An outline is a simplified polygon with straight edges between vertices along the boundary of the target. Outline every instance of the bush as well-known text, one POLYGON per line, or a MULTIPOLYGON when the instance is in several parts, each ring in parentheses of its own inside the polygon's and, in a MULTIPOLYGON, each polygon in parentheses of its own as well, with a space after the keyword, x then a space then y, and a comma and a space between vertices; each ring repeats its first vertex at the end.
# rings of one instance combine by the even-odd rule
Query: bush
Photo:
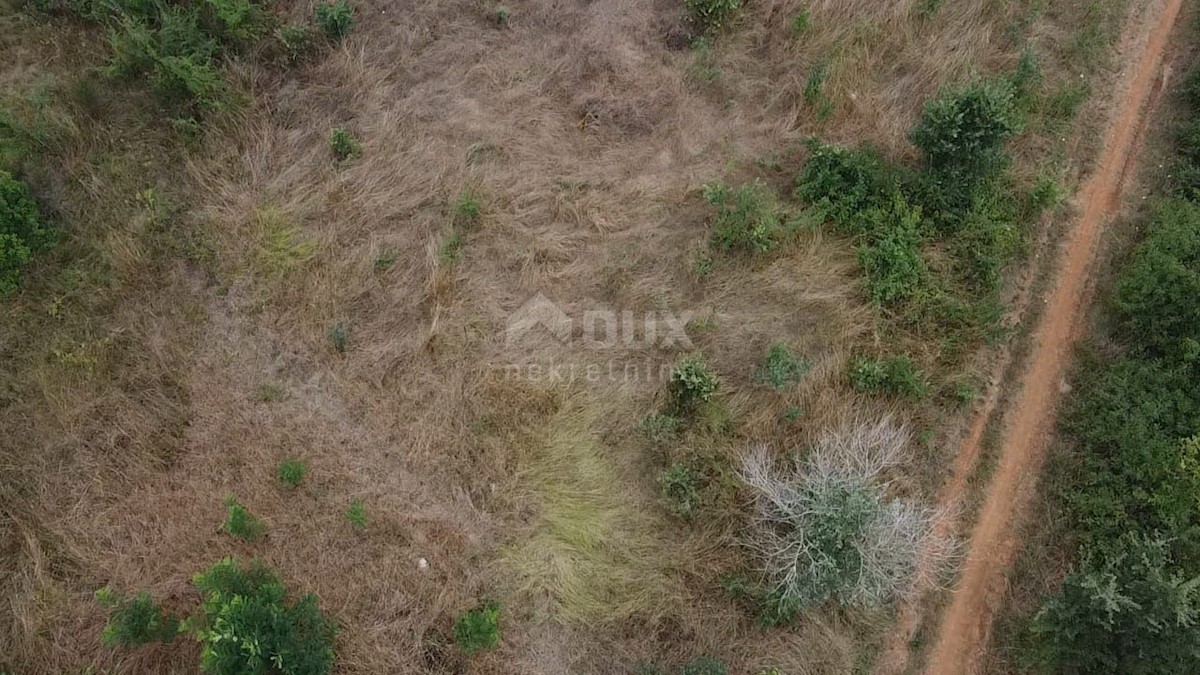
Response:
POLYGON ((1043 606, 1031 623, 1031 665, 1043 672, 1116 673, 1175 673, 1200 672, 1200 586, 1174 570, 1164 541, 1137 537, 1122 537, 1119 551, 1106 555, 1089 554, 1081 568, 1066 578, 1060 591, 1043 606))
POLYGON ((973 83, 960 90, 948 91, 926 104, 920 122, 911 134, 911 140, 923 153, 927 165, 936 172, 961 175, 968 183, 994 174, 1008 162, 1002 145, 1022 128, 1013 84, 1006 80, 993 80, 973 83))
POLYGON ((707 656, 702 655, 693 659, 682 668, 681 675, 726 675, 729 671, 727 664, 717 659, 707 656))
POLYGON ((280 463, 277 470, 277 475, 280 481, 292 487, 297 487, 304 479, 307 473, 308 465, 304 460, 293 458, 287 458, 280 463))
POLYGON ((898 589, 906 585, 915 571, 918 554, 927 543, 936 551, 944 550, 931 541, 933 513, 908 500, 888 498, 880 473, 899 462, 909 437, 906 429, 885 419, 873 425, 860 423, 823 435, 804 460, 798 459, 790 471, 776 471, 767 452, 761 448, 748 454, 741 471, 743 481, 756 492, 757 507, 752 547, 760 552, 771 587, 767 594, 768 621, 784 624, 801 609, 831 600, 843 605, 878 606, 888 601, 898 589))
POLYGON ((776 390, 781 390, 789 384, 797 382, 805 375, 809 368, 809 364, 804 358, 794 355, 785 343, 775 343, 770 347, 764 364, 756 371, 753 379, 757 383, 768 386, 776 390))
POLYGON ((328 332, 327 337, 337 353, 344 353, 348 347, 348 332, 343 323, 339 322, 333 325, 328 332))
POLYGON ((454 640, 465 653, 472 654, 482 650, 494 648, 500 641, 500 607, 492 602, 481 607, 466 612, 459 617, 454 628, 454 640))
POLYGON ((284 53, 287 59, 292 62, 302 61, 314 52, 317 46, 317 35, 315 30, 307 24, 288 24, 279 30, 279 41, 283 48, 284 53))
POLYGON ((452 224, 457 230, 468 231, 478 226, 482 216, 482 198, 478 191, 471 189, 463 189, 453 207, 452 224))
POLYGON ((347 0, 337 0, 335 3, 323 2, 318 4, 315 11, 316 21, 329 40, 335 43, 339 43, 347 37, 352 27, 354 20, 354 9, 347 0))
POLYGON ((186 625, 202 644, 201 671, 218 675, 239 675, 251 673, 280 673, 286 675, 322 675, 332 670, 336 624, 321 613, 316 595, 308 594, 290 605, 285 599, 286 589, 272 571, 255 562, 244 569, 229 557, 192 579, 203 599, 198 616, 187 621, 186 625))
POLYGON ((1200 359, 1200 205, 1175 199, 1166 203, 1155 212, 1147 238, 1135 250, 1132 262, 1118 284, 1115 295, 1115 304, 1133 339, 1149 353, 1182 362, 1195 363, 1200 359))
POLYGON ((701 33, 710 34, 718 32, 732 19, 741 6, 741 0, 683 0, 692 21, 701 33))
POLYGON ((712 223, 712 245, 724 251, 736 250, 749 253, 760 253, 769 251, 776 245, 781 223, 780 213, 774 198, 766 188, 756 182, 732 189, 722 184, 711 184, 704 187, 704 198, 717 209, 717 214, 712 223))
POLYGON ((233 496, 226 499, 227 517, 221 529, 232 536, 236 537, 248 542, 252 542, 264 534, 267 528, 263 522, 252 514, 233 496))
POLYGON ((859 391, 875 394, 897 395, 909 398, 920 398, 926 395, 929 385, 924 373, 916 367, 906 354, 901 356, 872 358, 863 356, 856 356, 852 361, 849 375, 852 386, 859 391))
POLYGON ((362 530, 366 528, 368 521, 364 500, 357 498, 352 500, 346 512, 346 516, 351 525, 356 529, 362 530))
POLYGON ((0 170, 0 297, 11 294, 19 287, 22 272, 35 253, 47 250, 53 246, 56 240, 55 232, 42 223, 37 206, 27 186, 5 171, 0 170))
POLYGON ((693 412, 701 403, 708 402, 719 386, 719 381, 700 354, 696 354, 685 358, 676 363, 671 372, 669 387, 670 405, 675 412, 682 413, 693 412))
POLYGON ((1083 393, 1067 411, 1064 427, 1081 445, 1080 465, 1063 495, 1081 538, 1096 547, 1118 540, 1124 532, 1176 532, 1174 546, 1185 556, 1200 561, 1200 517, 1195 508, 1195 495, 1200 493, 1200 473, 1187 468, 1188 459, 1180 440, 1200 432, 1200 392, 1191 373, 1155 362, 1125 358, 1106 364, 1088 363, 1076 388, 1083 393))
POLYGON ((329 139, 329 146, 335 158, 339 161, 344 161, 362 156, 362 148, 361 144, 353 135, 349 130, 344 127, 336 127, 331 131, 329 139))
POLYGON ((673 513, 683 520, 691 520, 697 513, 701 504, 700 493, 700 480, 691 468, 681 463, 677 463, 662 472, 660 479, 662 486, 662 492, 673 513))
POLYGON ((812 205, 837 228, 848 233, 861 233, 864 228, 863 214, 871 209, 885 207, 897 184, 896 173, 872 148, 850 149, 835 145, 827 145, 814 142, 810 146, 811 154, 798 180, 795 193, 797 198, 812 205))
POLYGON ((868 294, 872 301, 880 305, 888 305, 914 298, 926 283, 927 271, 921 251, 922 237, 922 221, 920 208, 910 207, 897 191, 889 208, 875 208, 863 214, 861 221, 872 224, 867 227, 869 234, 858 250, 858 259, 866 275, 868 294))
POLYGON ((177 636, 179 631, 179 623, 177 619, 165 613, 146 591, 141 591, 131 598, 126 598, 109 588, 105 587, 96 591, 95 596, 100 605, 112 611, 101 635, 101 642, 107 646, 138 646, 154 642, 169 642, 177 636))

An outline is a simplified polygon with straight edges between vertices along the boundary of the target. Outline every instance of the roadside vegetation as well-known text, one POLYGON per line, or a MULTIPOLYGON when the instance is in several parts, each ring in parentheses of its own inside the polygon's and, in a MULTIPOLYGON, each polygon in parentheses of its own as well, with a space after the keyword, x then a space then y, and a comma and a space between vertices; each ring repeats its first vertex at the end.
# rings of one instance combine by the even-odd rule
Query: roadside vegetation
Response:
POLYGON ((1009 622, 1009 632, 1001 645, 1007 656, 1033 672, 1190 672, 1200 668, 1200 516, 1196 507, 1200 484, 1200 294, 1200 205, 1192 178, 1199 171, 1191 137, 1200 115, 1200 71, 1197 67, 1185 79, 1181 88, 1183 121, 1176 133, 1177 156, 1168 168, 1164 186, 1138 229, 1143 234, 1127 255, 1117 259, 1120 270, 1103 307, 1104 318, 1079 355, 1071 398, 1060 425, 1064 448, 1046 480, 1048 508, 1058 516, 1051 526, 1054 549, 1069 557, 1069 569, 1037 609, 1009 622))

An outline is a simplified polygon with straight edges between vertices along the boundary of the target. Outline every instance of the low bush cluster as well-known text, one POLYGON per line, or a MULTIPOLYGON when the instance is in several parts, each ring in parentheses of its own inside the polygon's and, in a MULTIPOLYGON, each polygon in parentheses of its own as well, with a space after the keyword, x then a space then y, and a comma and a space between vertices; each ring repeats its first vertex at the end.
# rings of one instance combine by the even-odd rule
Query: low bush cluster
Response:
POLYGON ((868 393, 900 396, 915 399, 927 395, 929 384, 926 376, 907 355, 874 358, 858 355, 852 359, 849 374, 850 382, 855 389, 868 393))
POLYGON ((200 670, 215 675, 244 675, 250 673, 290 675, 323 675, 331 671, 336 624, 320 611, 316 595, 308 594, 293 602, 288 602, 286 588, 273 571, 256 562, 244 567, 227 557, 195 576, 192 581, 202 598, 201 604, 193 614, 182 621, 168 614, 144 590, 129 599, 106 587, 97 592, 97 600, 112 612, 101 638, 108 646, 137 646, 158 641, 170 641, 181 633, 191 634, 202 644, 200 670))
POLYGON ((1010 174, 1005 142, 1021 130, 1032 93, 1040 81, 1040 72, 1031 54, 1026 54, 1012 75, 973 82, 957 89, 948 89, 928 103, 910 138, 921 152, 921 164, 912 168, 891 163, 870 147, 850 148, 811 142, 809 159, 796 182, 795 195, 836 230, 855 238, 870 300, 911 322, 922 323, 946 336, 946 345, 955 345, 992 327, 1000 312, 994 311, 1005 264, 1021 251, 1024 224, 1039 210, 1055 204, 1053 186, 1036 186, 1024 197, 1010 174))
POLYGON ((710 400, 719 386, 719 381, 701 354, 682 358, 671 371, 669 386, 669 408, 677 414, 689 414, 695 412, 700 405, 710 400))

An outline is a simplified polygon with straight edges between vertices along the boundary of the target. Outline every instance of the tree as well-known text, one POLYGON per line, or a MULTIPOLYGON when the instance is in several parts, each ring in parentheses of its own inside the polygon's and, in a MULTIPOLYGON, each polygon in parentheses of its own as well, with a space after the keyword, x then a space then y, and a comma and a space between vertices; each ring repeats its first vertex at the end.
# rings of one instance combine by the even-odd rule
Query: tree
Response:
POLYGON ((1083 567, 1066 578, 1060 592, 1045 604, 1032 623, 1031 665, 1044 672, 1069 673, 1173 674, 1200 671, 1200 577, 1185 579, 1174 570, 1165 540, 1128 536, 1121 540, 1120 550, 1087 555, 1083 567))

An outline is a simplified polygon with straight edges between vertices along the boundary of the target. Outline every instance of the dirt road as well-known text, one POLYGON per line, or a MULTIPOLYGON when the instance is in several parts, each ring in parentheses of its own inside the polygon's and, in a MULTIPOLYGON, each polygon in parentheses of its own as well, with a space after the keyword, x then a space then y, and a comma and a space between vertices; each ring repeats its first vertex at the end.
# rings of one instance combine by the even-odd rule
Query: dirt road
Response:
MULTIPOLYGON (((1056 275, 1040 321, 1035 330, 1030 360, 1011 408, 1007 412, 998 463, 968 545, 963 572, 938 630, 926 670, 929 675, 959 675, 976 672, 978 657, 985 648, 993 614, 1014 549, 1014 523, 1020 519, 1043 463, 1044 449, 1085 298, 1088 271, 1100 235, 1117 210, 1127 174, 1137 154, 1151 102, 1162 88, 1161 70, 1168 39, 1183 4, 1182 0, 1161 0, 1145 8, 1142 20, 1132 25, 1124 43, 1129 66, 1124 70, 1114 113, 1096 169, 1078 195, 1080 217, 1069 232, 1061 250, 1056 275)), ((941 495, 942 506, 949 512, 960 506, 979 454, 983 433, 998 397, 993 393, 975 421, 957 457, 951 478, 941 495)), ((897 632, 877 671, 889 675, 904 672, 908 662, 908 641, 920 623, 919 607, 915 604, 903 610, 897 632)), ((942 527, 953 527, 947 518, 942 527)))

